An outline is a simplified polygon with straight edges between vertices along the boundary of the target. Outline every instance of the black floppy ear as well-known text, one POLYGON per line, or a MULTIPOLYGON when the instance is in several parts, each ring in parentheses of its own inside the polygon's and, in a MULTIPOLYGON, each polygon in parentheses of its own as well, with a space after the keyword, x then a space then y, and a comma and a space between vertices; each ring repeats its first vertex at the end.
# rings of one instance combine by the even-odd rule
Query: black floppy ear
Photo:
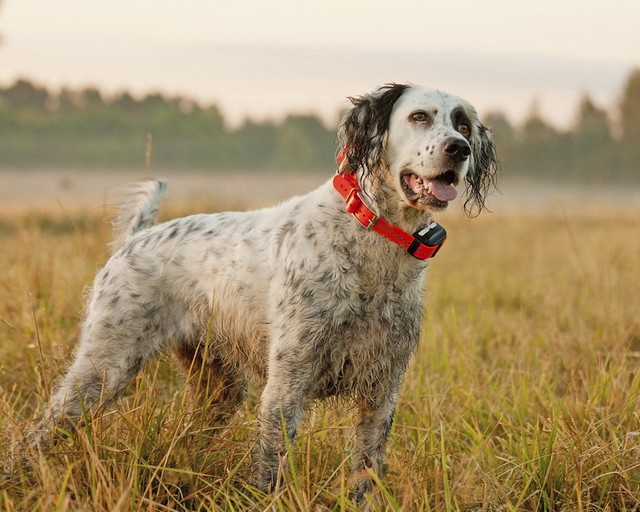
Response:
POLYGON ((409 86, 401 84, 387 84, 372 93, 358 97, 350 97, 353 106, 345 115, 338 129, 338 135, 339 150, 344 150, 347 159, 352 169, 356 171, 361 168, 367 172, 379 165, 383 156, 385 141, 391 112, 396 101, 409 86))
POLYGON ((485 200, 488 193, 493 190, 497 189, 497 176, 499 165, 497 158, 496 147, 490 129, 478 122, 476 126, 476 130, 471 139, 472 158, 466 178, 466 199, 464 203, 465 212, 471 217, 477 216, 485 208, 485 200))

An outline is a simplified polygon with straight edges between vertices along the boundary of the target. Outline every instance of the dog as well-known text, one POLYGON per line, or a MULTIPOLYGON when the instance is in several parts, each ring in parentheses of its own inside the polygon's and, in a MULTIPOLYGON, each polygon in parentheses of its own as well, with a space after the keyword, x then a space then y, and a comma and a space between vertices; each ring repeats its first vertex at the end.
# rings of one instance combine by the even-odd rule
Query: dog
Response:
POLYGON ((207 403, 211 422, 225 423, 245 399, 249 382, 262 384, 258 440, 253 456, 253 483, 267 493, 279 486, 288 443, 293 441, 306 409, 315 401, 337 396, 350 400, 357 412, 356 439, 352 484, 356 502, 372 489, 371 472, 381 472, 403 375, 419 340, 423 308, 422 291, 428 260, 444 240, 441 227, 434 243, 427 232, 436 226, 431 219, 457 196, 456 185, 465 184, 467 214, 474 215, 484 208, 486 195, 496 186, 497 166, 495 143, 470 103, 451 94, 415 85, 389 84, 363 96, 351 98, 352 108, 345 113, 338 130, 340 168, 336 176, 315 190, 271 208, 252 211, 193 215, 153 226, 167 182, 152 179, 135 186, 120 212, 112 255, 94 281, 75 358, 46 407, 40 423, 29 435, 32 445, 47 445, 56 423, 78 421, 83 410, 92 412, 116 398, 152 357, 171 351, 186 371, 199 376, 188 380, 199 403, 207 403))

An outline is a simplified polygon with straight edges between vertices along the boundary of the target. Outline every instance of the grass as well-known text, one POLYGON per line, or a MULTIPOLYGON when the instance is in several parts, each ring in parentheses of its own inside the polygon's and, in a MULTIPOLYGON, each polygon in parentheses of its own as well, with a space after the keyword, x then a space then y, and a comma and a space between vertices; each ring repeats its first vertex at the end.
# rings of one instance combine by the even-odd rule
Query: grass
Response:
MULTIPOLYGON (((374 510, 639 511, 640 503, 640 212, 570 212, 554 214, 485 214, 472 222, 449 215, 441 219, 450 234, 447 244, 431 264, 426 295, 426 317, 420 346, 405 378, 387 458, 387 468, 372 506, 374 510)), ((256 433, 257 390, 226 430, 209 427, 191 412, 181 375, 165 357, 145 369, 115 406, 99 418, 90 418, 45 454, 27 453, 28 466, 13 462, 9 454, 18 445, 33 416, 68 363, 77 337, 86 287, 105 260, 110 227, 91 216, 66 219, 26 216, 0 219, 0 444, 6 463, 0 466, 0 509, 5 510, 87 510, 104 511, 147 510, 354 510, 348 498, 349 456, 352 452, 351 415, 341 407, 319 405, 310 412, 291 452, 287 486, 277 494, 265 497, 249 486, 249 453, 256 433)))

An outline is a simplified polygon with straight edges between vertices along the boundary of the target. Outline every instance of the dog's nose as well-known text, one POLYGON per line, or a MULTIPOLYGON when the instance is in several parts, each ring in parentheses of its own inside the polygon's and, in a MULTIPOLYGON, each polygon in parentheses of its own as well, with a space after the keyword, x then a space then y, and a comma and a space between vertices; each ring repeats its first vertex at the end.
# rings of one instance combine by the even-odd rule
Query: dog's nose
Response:
POLYGON ((463 161, 467 159, 470 155, 471 151, 469 144, 464 140, 459 139, 455 138, 452 138, 445 141, 444 149, 443 149, 446 154, 452 158, 459 161, 463 161))

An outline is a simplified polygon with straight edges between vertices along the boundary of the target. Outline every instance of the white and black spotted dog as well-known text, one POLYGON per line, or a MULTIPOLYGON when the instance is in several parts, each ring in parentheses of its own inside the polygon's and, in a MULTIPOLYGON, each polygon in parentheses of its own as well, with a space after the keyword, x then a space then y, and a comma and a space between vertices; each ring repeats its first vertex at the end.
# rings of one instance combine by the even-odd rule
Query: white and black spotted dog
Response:
POLYGON ((419 338, 422 316, 422 293, 427 261, 408 252, 406 245, 413 241, 413 252, 425 249, 409 235, 429 225, 433 214, 443 210, 456 195, 455 185, 465 182, 467 212, 482 210, 487 192, 495 185, 497 165, 493 140, 469 102, 444 92, 416 86, 392 84, 352 100, 353 106, 345 115, 337 134, 341 151, 342 191, 331 180, 306 195, 293 198, 273 208, 244 212, 194 215, 151 227, 167 184, 160 180, 139 183, 121 212, 113 255, 95 279, 76 357, 47 406, 42 421, 30 435, 33 445, 46 445, 56 422, 77 421, 84 409, 92 411, 117 397, 148 361, 162 352, 172 351, 190 375, 193 391, 208 404, 212 421, 223 421, 243 403, 250 380, 265 384, 261 399, 259 440, 254 454, 254 484, 263 491, 273 490, 278 483, 285 453, 284 426, 291 441, 311 401, 337 395, 353 401, 358 412, 353 483, 356 500, 372 488, 369 470, 381 471, 402 377, 419 338), (376 223, 387 226, 387 234, 376 233, 376 223))

